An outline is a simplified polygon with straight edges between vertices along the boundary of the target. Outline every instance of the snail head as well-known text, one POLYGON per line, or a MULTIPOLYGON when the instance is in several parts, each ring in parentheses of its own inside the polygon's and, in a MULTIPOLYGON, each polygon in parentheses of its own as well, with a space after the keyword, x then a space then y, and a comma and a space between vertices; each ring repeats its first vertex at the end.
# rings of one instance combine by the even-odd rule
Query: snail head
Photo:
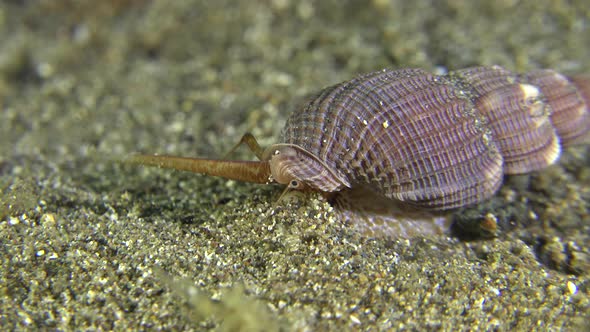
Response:
POLYGON ((228 160, 224 158, 220 160, 159 155, 132 155, 125 160, 128 163, 187 171, 241 181, 257 183, 270 183, 274 182, 285 185, 290 189, 301 190, 312 190, 326 192, 333 192, 351 186, 344 178, 331 169, 322 161, 315 156, 299 146, 290 144, 275 144, 263 151, 251 134, 245 134, 239 143, 230 153, 242 144, 246 144, 250 149, 261 161, 228 160))
POLYGON ((323 162, 315 156, 299 146, 290 144, 276 144, 266 149, 262 157, 263 160, 269 160, 270 165, 271 179, 278 183, 286 185, 291 189, 302 190, 312 190, 326 192, 334 192, 350 186, 344 177, 340 176, 323 162))

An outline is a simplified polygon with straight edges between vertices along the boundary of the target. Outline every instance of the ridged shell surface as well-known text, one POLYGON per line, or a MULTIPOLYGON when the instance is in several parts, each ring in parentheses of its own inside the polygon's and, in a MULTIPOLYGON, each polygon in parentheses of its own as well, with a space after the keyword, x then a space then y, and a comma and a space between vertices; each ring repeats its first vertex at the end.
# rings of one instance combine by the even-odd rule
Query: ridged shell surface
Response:
POLYGON ((537 71, 522 75, 495 66, 470 68, 439 76, 417 69, 385 70, 364 75, 323 90, 302 108, 291 115, 283 133, 283 142, 299 146, 315 156, 340 177, 345 178, 352 188, 356 186, 368 187, 389 198, 432 209, 447 209, 475 203, 492 195, 502 183, 503 174, 523 173, 547 167, 558 159, 562 145, 578 143, 587 139, 590 122, 587 105, 588 81, 584 79, 569 79, 552 71, 537 71))
POLYGON ((523 80, 539 87, 541 90, 552 110, 551 121, 561 141, 564 146, 580 143, 586 140, 590 126, 590 113, 588 109, 588 99, 584 99, 583 91, 587 91, 589 85, 583 84, 581 80, 571 80, 564 76, 552 70, 537 70, 523 75, 523 80))

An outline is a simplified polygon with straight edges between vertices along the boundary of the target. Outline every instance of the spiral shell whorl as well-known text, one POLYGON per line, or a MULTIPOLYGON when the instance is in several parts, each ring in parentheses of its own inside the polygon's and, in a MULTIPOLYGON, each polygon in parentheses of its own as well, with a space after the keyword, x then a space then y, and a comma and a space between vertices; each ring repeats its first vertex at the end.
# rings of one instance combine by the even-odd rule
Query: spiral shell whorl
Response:
MULTIPOLYGON (((555 162, 560 155, 560 145, 571 145, 587 138, 590 125, 587 103, 590 83, 583 79, 570 80, 552 71, 536 71, 521 76, 496 66, 470 68, 439 76, 417 69, 385 70, 364 75, 323 90, 304 107, 291 115, 283 133, 283 142, 298 146, 315 156, 340 177, 346 178, 351 186, 371 185, 378 192, 389 198, 432 209, 447 209, 466 205, 480 201, 492 195, 501 184, 503 174, 524 173, 543 168, 555 162)), ((316 189, 323 190, 320 184, 316 189)))
POLYGON ((502 154, 504 161, 503 169, 506 174, 515 174, 524 173, 541 169, 553 163, 558 159, 560 152, 559 140, 550 119, 551 109, 543 100, 540 89, 532 85, 518 82, 518 76, 500 67, 477 67, 453 72, 448 75, 458 84, 471 92, 478 111, 487 119, 495 142, 502 154))
POLYGON ((588 80, 584 84, 581 80, 572 82, 566 77, 552 70, 537 70, 523 75, 524 80, 540 88, 552 110, 551 121, 563 146, 569 146, 574 144, 581 143, 587 140, 590 126, 590 111, 588 110, 590 99, 584 97, 582 91, 588 91, 588 80))

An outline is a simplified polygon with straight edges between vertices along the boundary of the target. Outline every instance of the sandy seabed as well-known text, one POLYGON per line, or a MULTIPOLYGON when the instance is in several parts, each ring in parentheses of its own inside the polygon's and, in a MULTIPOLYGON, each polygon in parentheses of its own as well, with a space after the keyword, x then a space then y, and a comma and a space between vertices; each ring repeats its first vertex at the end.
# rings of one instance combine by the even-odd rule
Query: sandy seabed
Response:
MULTIPOLYGON (((589 147, 581 146, 564 151, 559 164, 536 174, 509 178, 493 200, 455 213, 454 219, 477 225, 482 216, 492 214, 499 224, 496 237, 444 235, 405 239, 370 239, 341 223, 332 207, 315 196, 297 197, 276 203, 282 189, 277 186, 259 186, 177 172, 131 167, 117 162, 132 151, 213 157, 223 155, 249 130, 264 146, 275 142, 288 114, 308 94, 361 73, 386 68, 420 67, 431 71, 497 64, 518 72, 547 67, 566 73, 590 73, 590 13, 586 1, 321 1, 75 1, 3 1, 0 5, 0 249, 0 324, 3 329, 86 330, 220 330, 224 331, 317 330, 578 330, 587 324, 590 310, 590 194, 589 147)), ((245 148, 235 153, 236 158, 253 158, 245 148)))

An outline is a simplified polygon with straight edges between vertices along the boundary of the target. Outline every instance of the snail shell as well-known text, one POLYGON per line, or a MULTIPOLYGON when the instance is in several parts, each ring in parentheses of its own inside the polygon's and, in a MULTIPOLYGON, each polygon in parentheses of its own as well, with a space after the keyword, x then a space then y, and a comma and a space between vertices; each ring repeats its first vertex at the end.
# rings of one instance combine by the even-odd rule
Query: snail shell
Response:
POLYGON ((242 139, 262 161, 256 162, 200 159, 163 156, 135 156, 129 160, 140 164, 179 169, 240 180, 263 183, 277 182, 295 189, 309 189, 322 192, 341 209, 344 220, 353 222, 374 233, 403 236, 430 233, 444 223, 444 218, 423 211, 440 211, 464 206, 481 201, 493 195, 501 185, 504 174, 520 174, 542 169, 556 162, 563 147, 590 141, 590 80, 580 77, 569 78, 551 70, 538 70, 523 74, 516 74, 498 66, 469 68, 436 76, 420 69, 386 70, 370 73, 324 89, 291 115, 282 133, 282 142, 263 150, 250 134, 242 139))
POLYGON ((478 202, 492 196, 501 184, 503 175, 532 172, 551 165, 559 158, 561 147, 583 142, 589 139, 590 121, 588 92, 590 85, 587 80, 579 78, 571 80, 551 70, 541 70, 519 75, 497 66, 469 68, 438 76, 419 69, 385 70, 368 74, 324 89, 300 110, 291 114, 283 133, 283 142, 300 148, 296 167, 289 168, 290 176, 319 191, 329 192, 358 187, 367 187, 391 199, 428 209, 441 210, 455 208, 478 202), (325 169, 319 166, 318 159, 325 169))

